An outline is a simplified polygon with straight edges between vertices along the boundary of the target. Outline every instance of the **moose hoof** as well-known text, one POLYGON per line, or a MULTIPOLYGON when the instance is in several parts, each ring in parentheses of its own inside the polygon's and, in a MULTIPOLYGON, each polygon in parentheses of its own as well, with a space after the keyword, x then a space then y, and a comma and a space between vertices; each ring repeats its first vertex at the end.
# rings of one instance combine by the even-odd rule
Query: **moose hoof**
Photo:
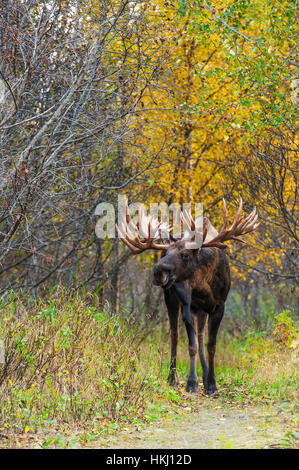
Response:
POLYGON ((219 394, 218 390, 216 386, 216 385, 212 384, 214 385, 210 385, 206 390, 205 388, 205 394, 209 396, 218 396, 219 394))
POLYGON ((195 393, 197 392, 198 384, 196 381, 189 381, 187 382, 186 391, 190 393, 195 393))

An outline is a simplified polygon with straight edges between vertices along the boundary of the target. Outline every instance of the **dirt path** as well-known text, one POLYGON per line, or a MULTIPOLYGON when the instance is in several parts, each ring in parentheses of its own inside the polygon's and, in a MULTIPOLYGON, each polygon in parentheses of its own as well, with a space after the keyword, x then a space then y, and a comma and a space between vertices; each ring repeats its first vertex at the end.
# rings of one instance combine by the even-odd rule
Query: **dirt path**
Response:
POLYGON ((225 408, 218 406, 214 400, 202 405, 200 410, 195 411, 187 407, 179 416, 149 424, 144 429, 126 428, 118 434, 100 442, 94 443, 93 447, 135 449, 149 448, 156 449, 181 449, 185 448, 194 449, 211 449, 224 448, 245 449, 272 448, 279 447, 284 440, 287 431, 286 418, 275 410, 252 407, 240 408, 225 408))

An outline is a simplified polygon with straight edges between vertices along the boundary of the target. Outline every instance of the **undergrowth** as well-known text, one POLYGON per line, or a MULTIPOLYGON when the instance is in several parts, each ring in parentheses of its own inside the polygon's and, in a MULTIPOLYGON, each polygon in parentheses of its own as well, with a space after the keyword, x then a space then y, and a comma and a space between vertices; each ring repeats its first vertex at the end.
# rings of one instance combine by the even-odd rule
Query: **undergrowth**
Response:
MULTIPOLYGON (((298 333, 298 328, 287 309, 274 317, 269 331, 248 330, 244 335, 233 338, 221 332, 218 336, 215 360, 216 366, 216 378, 220 393, 219 398, 227 403, 236 402, 245 403, 274 402, 278 403, 284 401, 296 402, 298 387, 299 338, 298 333)), ((187 353, 187 343, 183 340, 180 350, 177 370, 180 378, 186 380, 189 368, 189 363, 187 353)), ((201 379, 201 367, 198 362, 197 370, 200 381, 201 379)))
MULTIPOLYGON (((114 316, 108 311, 101 311, 93 304, 94 298, 80 298, 76 295, 65 297, 63 291, 58 291, 47 301, 36 301, 29 304, 17 299, 1 308, 0 327, 0 338, 3 338, 5 346, 5 364, 0 365, 0 389, 1 393, 0 430, 1 436, 9 440, 18 435, 34 434, 50 432, 63 428, 87 429, 89 438, 98 436, 108 429, 119 427, 121 422, 156 419, 151 404, 162 397, 168 398, 168 387, 162 379, 160 352, 149 345, 137 346, 136 333, 123 319, 114 316)), ((163 406, 159 411, 163 414, 163 406)))
MULTIPOLYGON (((185 393, 183 388, 188 372, 188 351, 185 332, 180 333, 177 373, 181 387, 171 388, 166 383, 169 364, 169 337, 158 328, 142 341, 137 331, 124 316, 113 316, 109 309, 99 310, 95 296, 66 295, 63 290, 57 289, 49 296, 48 300, 24 299, 12 297, 8 303, 0 305, 0 337, 5 343, 5 363, 0 365, 0 389, 1 397, 0 420, 0 439, 2 447, 21 446, 31 438, 31 445, 38 447, 62 447, 83 446, 113 430, 122 428, 130 423, 140 424, 171 415, 178 407, 191 406, 194 401, 185 393)), ((244 336, 232 339, 223 334, 219 336, 216 355, 216 376, 220 392, 219 401, 225 405, 237 404, 268 403, 290 409, 296 401, 297 390, 298 338, 294 322, 288 312, 284 311, 275 317, 271 330, 268 334, 255 331, 247 332, 244 336)), ((199 379, 202 373, 198 364, 199 379)), ((202 383, 198 391, 202 392, 202 383)))

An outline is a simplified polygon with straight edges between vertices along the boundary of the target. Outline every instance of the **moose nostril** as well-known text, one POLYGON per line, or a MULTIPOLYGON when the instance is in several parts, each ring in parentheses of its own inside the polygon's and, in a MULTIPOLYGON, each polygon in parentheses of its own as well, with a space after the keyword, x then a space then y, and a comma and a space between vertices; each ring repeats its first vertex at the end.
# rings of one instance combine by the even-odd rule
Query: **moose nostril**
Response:
POLYGON ((159 265, 154 267, 154 281, 156 285, 160 285, 162 286, 166 284, 167 284, 169 277, 169 270, 167 269, 165 269, 165 267, 161 265, 159 267, 159 265))

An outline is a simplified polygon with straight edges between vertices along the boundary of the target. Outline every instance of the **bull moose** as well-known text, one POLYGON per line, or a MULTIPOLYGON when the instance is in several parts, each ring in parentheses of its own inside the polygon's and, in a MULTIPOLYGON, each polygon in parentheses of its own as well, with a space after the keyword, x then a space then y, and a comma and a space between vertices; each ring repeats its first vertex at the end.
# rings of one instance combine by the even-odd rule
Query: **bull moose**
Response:
POLYGON ((223 226, 218 233, 206 217, 201 218, 201 222, 192 218, 191 213, 180 216, 188 230, 178 239, 170 235, 167 240, 161 238, 161 225, 156 218, 140 214, 136 225, 132 222, 127 205, 125 222, 122 227, 115 226, 122 241, 130 248, 133 253, 137 254, 149 249, 159 250, 163 252, 161 259, 154 267, 154 284, 163 288, 169 318, 171 335, 171 359, 168 380, 171 385, 176 385, 176 363, 178 332, 178 321, 180 309, 188 336, 190 367, 186 390, 193 393, 197 391, 198 385, 196 370, 196 356, 198 351, 202 369, 204 389, 207 395, 218 394, 215 376, 214 365, 217 333, 224 313, 225 303, 231 284, 230 272, 228 258, 224 250, 227 246, 224 242, 231 240, 245 241, 237 237, 255 230, 258 226, 256 208, 246 217, 241 218, 242 206, 242 198, 231 226, 227 229, 228 221, 225 201, 223 198, 223 226), (202 242, 200 248, 190 249, 190 237, 185 233, 201 236, 202 242), (208 316, 208 340, 207 344, 208 358, 208 366, 205 357, 203 338, 205 324, 208 316))

